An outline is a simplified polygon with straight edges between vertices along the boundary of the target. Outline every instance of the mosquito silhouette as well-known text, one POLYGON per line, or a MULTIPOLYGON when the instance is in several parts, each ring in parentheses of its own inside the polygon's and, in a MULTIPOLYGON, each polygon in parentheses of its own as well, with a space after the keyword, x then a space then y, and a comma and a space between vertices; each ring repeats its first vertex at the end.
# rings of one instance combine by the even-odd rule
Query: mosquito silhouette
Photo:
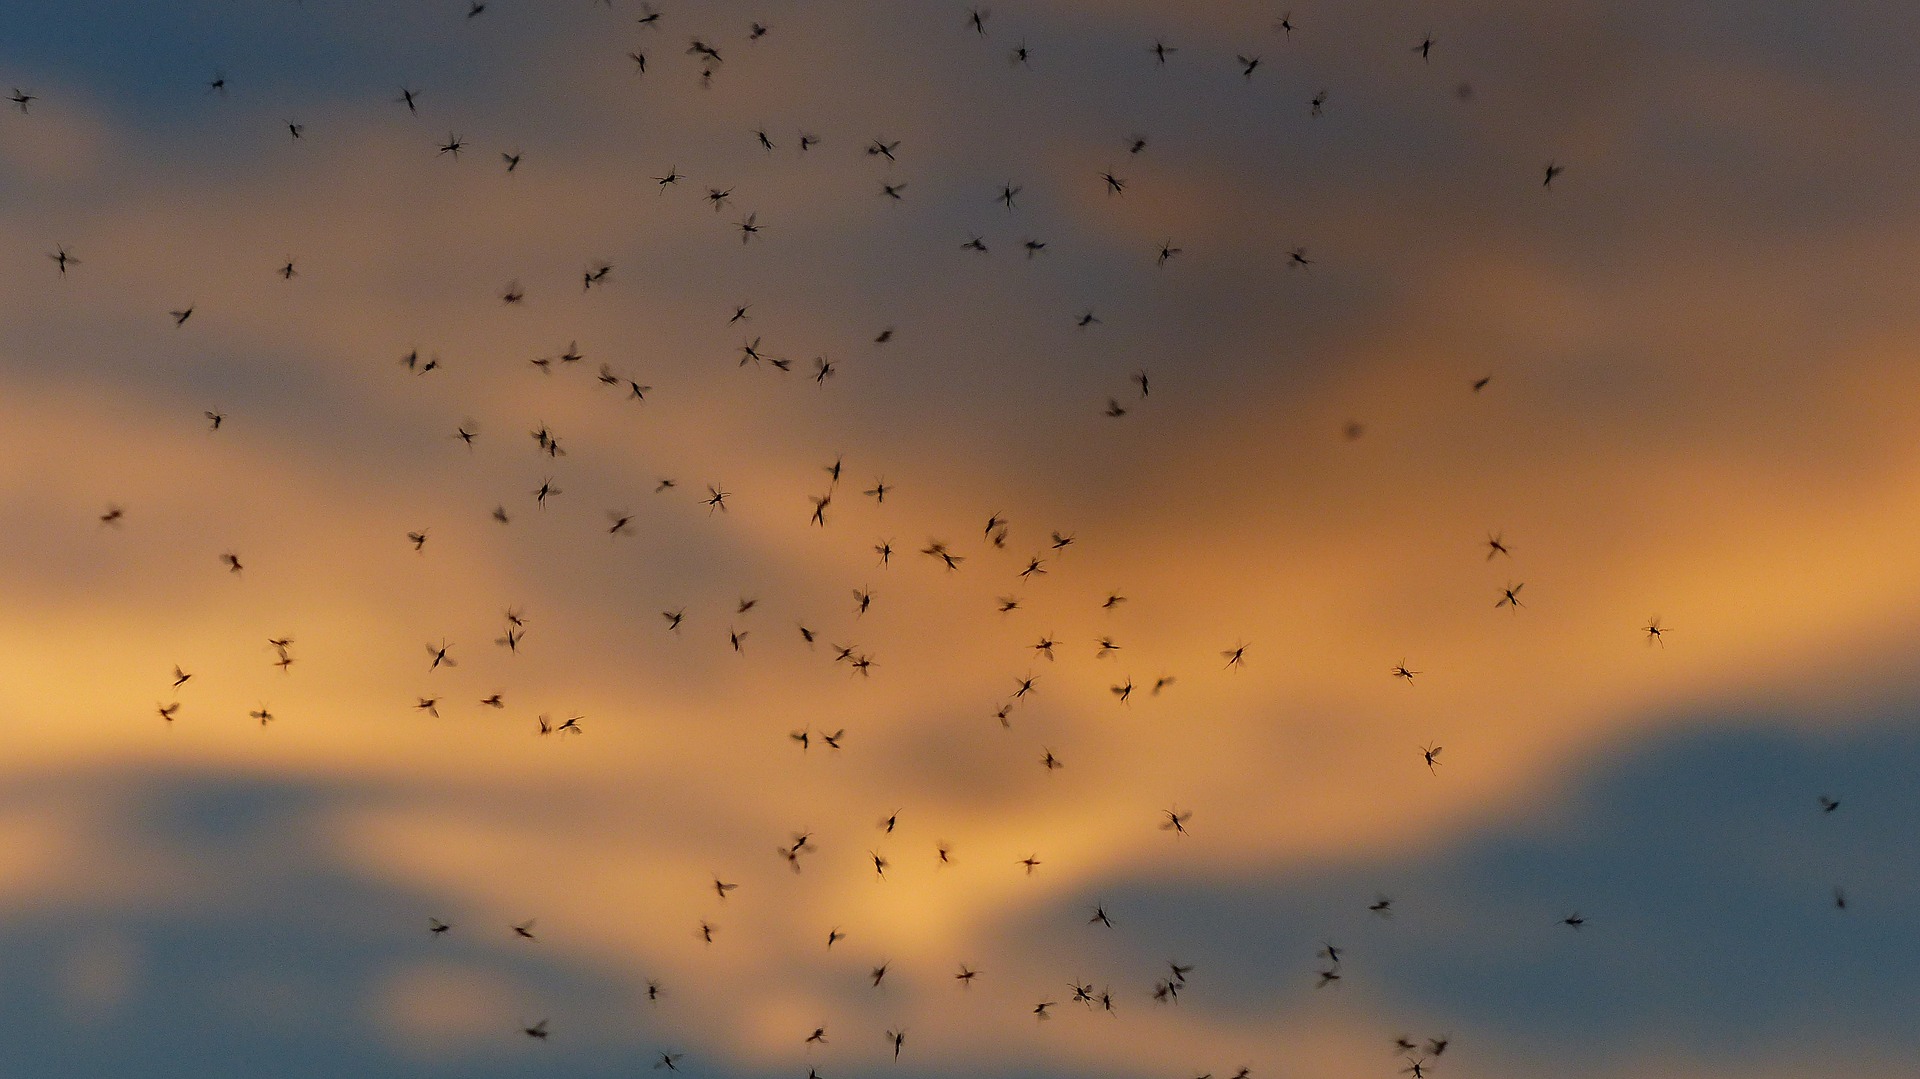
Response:
POLYGON ((1437 759, 1443 747, 1429 743, 1421 748, 1424 761, 1430 772, 1437 775, 1437 759))

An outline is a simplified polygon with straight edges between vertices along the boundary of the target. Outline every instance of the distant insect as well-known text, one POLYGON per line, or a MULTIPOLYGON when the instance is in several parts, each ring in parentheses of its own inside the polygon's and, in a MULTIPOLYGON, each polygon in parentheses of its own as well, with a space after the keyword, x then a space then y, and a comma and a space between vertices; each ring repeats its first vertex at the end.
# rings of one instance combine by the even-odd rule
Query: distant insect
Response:
POLYGON ((1424 762, 1429 768, 1430 772, 1436 774, 1437 758, 1444 747, 1430 744, 1421 747, 1424 762))
POLYGON ((1652 616, 1643 628, 1648 645, 1657 644, 1664 647, 1664 629, 1661 624, 1660 616, 1652 616))

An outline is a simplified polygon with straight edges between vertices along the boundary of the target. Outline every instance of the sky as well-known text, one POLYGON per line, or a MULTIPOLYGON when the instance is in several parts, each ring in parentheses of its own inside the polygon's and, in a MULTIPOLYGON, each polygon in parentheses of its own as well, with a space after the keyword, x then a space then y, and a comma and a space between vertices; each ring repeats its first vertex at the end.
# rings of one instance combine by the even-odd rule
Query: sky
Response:
POLYGON ((0 551, 0 1073, 27 1076, 523 1076, 900 1077, 1774 1076, 1911 1072, 1920 810, 1920 449, 1916 260, 1920 123, 1904 102, 1920 15, 1877 4, 1002 1, 993 5, 565 0, 185 0, 164 6, 22 0, 0 54, 0 551))

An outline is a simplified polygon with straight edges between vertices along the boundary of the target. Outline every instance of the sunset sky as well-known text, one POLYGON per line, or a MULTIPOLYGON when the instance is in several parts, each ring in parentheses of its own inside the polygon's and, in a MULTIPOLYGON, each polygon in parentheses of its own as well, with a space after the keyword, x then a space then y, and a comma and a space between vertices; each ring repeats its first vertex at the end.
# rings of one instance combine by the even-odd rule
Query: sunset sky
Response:
POLYGON ((997 1, 861 4, 792 0, 179 0, 20 0, 0 40, 0 485, 0 1075, 175 1077, 629 1077, 661 1062, 714 1079, 1360 1077, 1908 1076, 1920 975, 1920 439, 1920 117, 1909 101, 1920 12, 1882 4, 997 1))

